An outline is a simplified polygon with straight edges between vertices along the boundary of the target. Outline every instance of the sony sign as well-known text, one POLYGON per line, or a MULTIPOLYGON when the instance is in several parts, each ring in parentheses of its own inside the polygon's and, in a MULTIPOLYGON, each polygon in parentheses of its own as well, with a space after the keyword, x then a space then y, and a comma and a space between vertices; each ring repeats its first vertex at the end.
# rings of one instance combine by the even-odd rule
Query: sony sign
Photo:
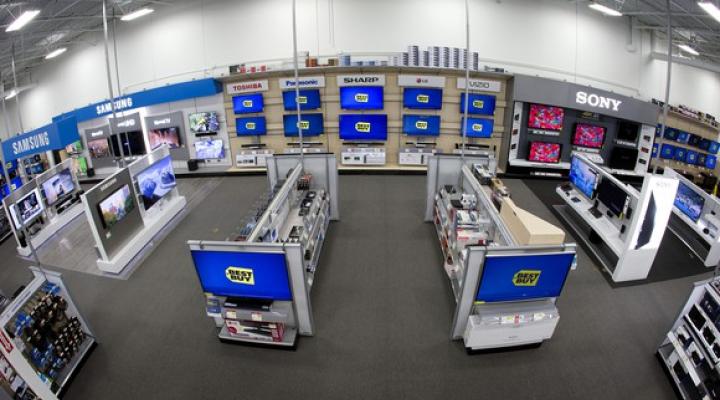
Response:
POLYGON ((587 92, 583 91, 577 91, 576 94, 575 103, 582 105, 587 105, 591 107, 605 109, 614 111, 618 113, 622 101, 615 99, 598 95, 593 93, 588 94, 587 92))
POLYGON ((14 155, 29 152, 40 148, 50 146, 50 141, 48 131, 44 131, 19 140, 13 143, 12 142, 12 147, 14 155))
POLYGON ((337 76, 337 83, 339 87, 348 86, 385 86, 385 74, 372 74, 370 75, 341 75, 337 76))

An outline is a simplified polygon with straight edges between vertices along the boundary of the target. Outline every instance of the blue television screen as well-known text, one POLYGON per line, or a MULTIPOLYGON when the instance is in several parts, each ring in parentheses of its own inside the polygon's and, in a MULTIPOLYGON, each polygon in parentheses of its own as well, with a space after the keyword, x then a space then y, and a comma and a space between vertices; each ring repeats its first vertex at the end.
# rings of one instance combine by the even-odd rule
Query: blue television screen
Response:
POLYGON ((688 132, 684 131, 679 131, 677 137, 676 141, 683 143, 687 143, 689 139, 690 134, 688 132))
POLYGON ((550 254, 528 254, 507 256, 489 255, 485 260, 476 297, 476 301, 487 302, 501 302, 556 297, 560 295, 575 256, 571 253, 552 253, 550 254))
POLYGON ((367 114, 363 115, 353 114, 341 114, 339 117, 339 135, 341 140, 387 140, 387 115, 383 114, 367 114))
POLYGON ((235 114, 258 113, 263 111, 264 106, 263 97, 261 93, 254 93, 252 94, 248 94, 238 95, 233 97, 233 109, 235 114))
POLYGON ((237 136, 251 136, 264 135, 267 133, 266 128, 266 121, 265 117, 244 117, 240 118, 236 118, 236 128, 237 136))
POLYGON ((684 162, 686 158, 686 149, 681 147, 675 147, 674 152, 673 159, 677 161, 681 161, 684 162))
POLYGON ((698 152, 690 150, 686 150, 686 155, 685 162, 688 164, 693 165, 697 164, 698 154, 698 152))
POLYGON ((220 296, 241 297, 270 300, 291 301, 292 297, 284 254, 268 253, 228 252, 204 250, 193 250, 191 252, 197 274, 204 292, 220 296))
POLYGON ((714 155, 718 153, 718 150, 720 150, 720 143, 719 143, 715 141, 710 141, 709 148, 708 146, 708 151, 709 153, 714 155))
MULTIPOLYGON (((311 114, 301 114, 301 125, 303 132, 303 137, 318 136, 324 133, 324 128, 323 113, 313 113, 311 114)), ((297 114, 287 114, 283 116, 284 131, 285 137, 299 137, 297 118, 297 114)))
POLYGON ((658 151, 659 145, 658 143, 654 143, 652 148, 652 152, 651 156, 652 158, 656 158, 658 155, 658 151))
POLYGON ((716 163, 717 159, 715 155, 707 155, 705 158, 705 167, 709 169, 715 169, 716 167, 716 163))
POLYGON ((701 215, 704 205, 704 197, 694 191, 684 183, 680 181, 677 191, 674 205, 689 218, 696 222, 701 215))
POLYGON ((675 153, 675 146, 673 146, 669 144, 662 144, 661 150, 660 153, 660 158, 665 159, 672 159, 675 153))
POLYGON ((442 108, 442 89, 436 88, 405 88, 403 94, 403 107, 411 109, 433 109, 438 110, 442 108))
POLYGON ((700 139, 698 147, 703 150, 708 151, 711 144, 711 141, 707 139, 701 138, 703 139, 700 139))
POLYGON ((340 103, 342 109, 351 110, 378 110, 383 109, 384 104, 383 87, 379 86, 349 86, 340 88, 340 103))
POLYGON ((575 157, 572 157, 569 175, 570 182, 572 183, 575 188, 588 198, 591 199, 593 195, 597 183, 598 173, 591 168, 588 164, 575 157))
POLYGON ((703 166, 706 164, 706 157, 708 157, 704 154, 700 153, 699 152, 696 165, 703 166))
POLYGON ((674 128, 668 127, 667 126, 665 130, 664 137, 665 139, 674 140, 676 140, 678 136, 679 132, 679 130, 674 128))
MULTIPOLYGON (((312 110, 321 108, 320 89, 301 89, 299 92, 299 102, 301 110, 312 110)), ((295 90, 292 90, 283 92, 283 99, 284 109, 287 111, 292 111, 297 109, 296 94, 295 90)))
MULTIPOLYGON (((494 127, 494 119, 478 118, 474 118, 468 117, 466 127, 466 131, 467 137, 472 138, 491 138, 494 127)), ((459 135, 463 134, 462 127, 459 135)), ((463 122, 464 124, 464 117, 463 122)))
POLYGON ((439 136, 440 132, 440 116, 412 115, 403 115, 403 133, 415 136, 439 136))
MULTIPOLYGON (((468 114, 489 115, 493 115, 496 107, 496 97, 491 95, 478 94, 470 92, 468 102, 468 114)), ((465 93, 462 93, 461 95, 459 111, 464 114, 465 98, 465 93)))

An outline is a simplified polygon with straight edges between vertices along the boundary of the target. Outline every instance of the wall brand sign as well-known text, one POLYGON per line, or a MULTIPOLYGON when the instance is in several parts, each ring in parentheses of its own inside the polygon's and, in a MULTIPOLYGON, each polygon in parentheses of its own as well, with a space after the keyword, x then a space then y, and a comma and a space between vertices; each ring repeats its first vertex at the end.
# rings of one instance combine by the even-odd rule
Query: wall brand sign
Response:
POLYGON ((95 110, 97 117, 112 112, 112 106, 114 102, 115 110, 117 112, 127 109, 133 108, 133 101, 132 97, 127 97, 118 99, 113 102, 108 102, 96 105, 95 110))
POLYGON ((398 86, 405 87, 423 87, 444 88, 445 84, 445 77, 429 75, 398 75, 398 86))
POLYGON ((255 81, 248 81, 233 83, 226 85, 226 94, 236 94, 267 91, 269 86, 268 84, 268 80, 257 80, 255 81))
POLYGON ((63 148, 68 144, 72 143, 79 140, 79 134, 77 128, 77 120, 74 118, 70 118, 53 123, 23 134, 12 137, 2 142, 2 149, 5 160, 7 162, 52 150, 57 150, 63 148))
MULTIPOLYGON (((502 82, 498 81, 491 80, 475 79, 468 79, 468 86, 469 90, 474 91, 499 92, 501 92, 502 86, 502 82)), ((457 83, 457 89, 465 90, 465 78, 458 78, 457 83)))
POLYGON ((33 152, 35 150, 46 147, 50 145, 49 133, 46 131, 42 131, 23 138, 19 140, 12 143, 13 154, 16 155, 23 153, 29 152, 33 152))
POLYGON ((588 93, 584 91, 576 91, 575 103, 582 105, 586 105, 597 108, 615 111, 618 112, 620 111, 620 107, 623 102, 620 100, 592 93, 588 93))
MULTIPOLYGON (((304 76, 298 78, 298 87, 303 88, 320 88, 325 87, 325 76, 304 76)), ((295 88, 295 78, 280 78, 278 82, 281 89, 295 88)))
POLYGON ((337 83, 339 87, 346 86, 385 86, 385 74, 363 74, 361 75, 337 75, 337 83))

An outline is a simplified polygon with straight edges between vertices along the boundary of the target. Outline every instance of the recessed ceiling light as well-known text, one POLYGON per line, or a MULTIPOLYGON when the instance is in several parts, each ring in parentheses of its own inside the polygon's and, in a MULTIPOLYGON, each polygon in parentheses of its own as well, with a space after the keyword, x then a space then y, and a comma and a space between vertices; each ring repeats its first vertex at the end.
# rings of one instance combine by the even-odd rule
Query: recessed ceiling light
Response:
POLYGON ((124 15, 121 19, 123 21, 130 21, 136 19, 154 12, 154 9, 148 8, 143 8, 138 10, 137 10, 129 14, 124 15))
POLYGON ((699 52, 690 46, 686 44, 681 44, 677 46, 684 51, 691 54, 695 56, 699 56, 699 52))
POLYGON ((62 47, 64 48, 59 48, 51 52, 44 57, 47 59, 51 59, 56 57, 67 51, 67 48, 66 48, 62 47))
POLYGON ((589 7, 606 15, 611 16, 621 16, 624 15, 620 12, 616 10, 598 3, 590 3, 589 7))
POLYGON ((38 10, 27 10, 17 18, 6 28, 6 32, 17 31, 24 27, 41 12, 38 10))
POLYGON ((697 3, 701 8, 719 22, 720 22, 720 9, 714 3, 707 1, 701 1, 697 3))
POLYGON ((12 90, 6 97, 5 95, 5 100, 9 100, 13 98, 17 95, 17 92, 14 90, 12 90))

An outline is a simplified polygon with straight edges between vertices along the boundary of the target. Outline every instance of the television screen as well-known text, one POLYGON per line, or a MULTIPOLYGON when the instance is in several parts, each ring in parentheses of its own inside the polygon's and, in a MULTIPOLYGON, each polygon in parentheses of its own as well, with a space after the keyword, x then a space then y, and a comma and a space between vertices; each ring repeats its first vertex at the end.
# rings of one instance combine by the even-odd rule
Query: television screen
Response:
POLYGON ((640 125, 632 122, 626 121, 619 121, 618 126, 618 130, 616 135, 616 139, 625 141, 634 142, 637 140, 638 134, 640 130, 640 125))
MULTIPOLYGON (((490 115, 494 115, 496 104, 496 97, 491 95, 478 94, 474 93, 470 93, 468 100, 468 114, 490 115)), ((464 114, 465 100, 465 93, 461 93, 459 112, 464 114)))
POLYGON ((233 103, 233 109, 235 114, 256 113, 262 112, 264 107, 263 96, 261 93, 255 93, 251 94, 246 94, 234 96, 232 99, 233 103))
POLYGON ((117 138, 120 137, 122 142, 122 149, 124 153, 124 156, 134 156, 146 154, 145 143, 142 131, 132 131, 113 135, 110 139, 112 149, 114 157, 121 157, 120 147, 117 138))
POLYGON ((689 218, 695 222, 697 222, 701 215, 704 205, 704 197, 694 191, 681 181, 678 186, 676 197, 674 203, 675 206, 689 218))
POLYGON ((138 186, 145 210, 149 209, 176 187, 176 180, 172 164, 172 159, 168 156, 158 161, 138 174, 137 177, 138 186))
POLYGON ((42 183, 42 189, 48 206, 52 206, 59 200, 68 195, 72 194, 75 189, 75 186, 71 170, 68 168, 62 170, 51 178, 42 183))
POLYGON ((589 199, 592 199, 597 181, 598 177, 598 173, 591 168, 588 164, 576 157, 573 157, 571 161, 571 166, 569 176, 570 181, 576 189, 589 199))
MULTIPOLYGON (((310 114, 301 114, 300 126, 302 127, 303 136, 305 137, 318 136, 324 133, 324 121, 322 113, 314 113, 310 114)), ((283 116, 284 133, 286 137, 299 137, 298 123, 296 114, 287 114, 283 116)))
POLYGON ((224 159, 224 146, 222 140, 202 140, 194 143, 194 147, 196 152, 196 159, 202 159, 206 160, 215 159, 224 159))
POLYGON ((678 134, 679 134, 679 130, 674 128, 667 127, 665 130, 664 138, 670 140, 677 140, 678 134))
POLYGON ((701 138, 700 136, 694 134, 690 134, 689 136, 688 143, 690 145, 697 147, 699 146, 701 138))
MULTIPOLYGON (((467 137, 472 138, 488 138, 492 137, 494 126, 494 120, 486 118, 476 118, 468 117, 466 125, 466 133, 467 137)), ((460 130, 460 135, 462 135, 464 131, 460 130)), ((464 117, 463 120, 461 123, 464 123, 464 117)))
POLYGON ((557 143, 535 142, 530 142, 530 144, 528 160, 543 163, 559 163, 561 155, 561 144, 557 143))
POLYGON ((669 144, 663 143, 660 152, 660 158, 665 159, 672 159, 674 155, 675 151, 675 146, 669 144))
POLYGON ((440 123, 441 121, 440 116, 412 115, 403 115, 403 133, 413 136, 439 136, 440 132, 440 123))
POLYGON ((75 175, 87 175, 88 166, 87 159, 84 157, 74 157, 76 158, 72 158, 71 167, 72 170, 75 175))
POLYGON ((682 147, 676 147, 674 151, 673 159, 677 161, 680 161, 684 162, 686 157, 686 149, 682 147))
POLYGON ((656 158, 658 155, 659 145, 658 143, 654 143, 652 147, 652 152, 651 156, 652 158, 656 158))
POLYGON ((299 92, 299 101, 296 103, 296 91, 292 90, 283 92, 283 99, 284 109, 287 111, 293 111, 297 110, 297 105, 299 102, 301 110, 312 110, 321 108, 320 89, 301 89, 299 92))
POLYGON ((715 169, 716 167, 716 163, 717 159, 716 156, 712 155, 707 155, 705 158, 705 167, 709 169, 715 169))
POLYGON ((82 152, 83 148, 81 139, 75 142, 68 145, 67 145, 65 149, 68 154, 76 154, 82 152))
POLYGON ((573 145, 590 148, 601 148, 603 144, 605 135, 605 129, 604 127, 581 123, 577 123, 575 126, 575 131, 573 141, 573 145))
POLYGON ((43 205, 40 199, 39 191, 37 188, 24 196, 13 205, 10 209, 11 215, 17 228, 21 227, 27 224, 40 215, 43 211, 43 205))
POLYGON ((720 143, 719 143, 715 141, 710 141, 709 148, 708 146, 708 151, 709 153, 714 155, 718 153, 718 150, 720 150, 720 143))
POLYGON ((219 131, 220 125, 217 112, 200 112, 198 113, 194 113, 189 115, 189 125, 190 131, 196 134, 208 134, 215 133, 219 131))
POLYGON ((99 138, 101 139, 96 139, 88 141, 88 148, 91 158, 104 158, 110 156, 110 150, 107 138, 99 138))
POLYGON ((618 216, 623 212, 628 196, 626 192, 619 187, 608 178, 602 178, 597 188, 597 199, 607 207, 610 212, 617 216, 618 216))
POLYGON ((685 162, 688 164, 693 165, 697 164, 698 154, 698 152, 690 150, 686 150, 686 157, 685 162))
POLYGON ((264 135, 267 133, 266 126, 266 121, 265 117, 243 117, 235 119, 237 136, 253 136, 264 135))
POLYGON ((637 162, 638 154, 638 149, 632 148, 614 147, 612 151, 608 165, 610 168, 624 170, 634 170, 637 162))
POLYGON ((180 131, 178 127, 171 127, 167 128, 155 129, 149 131, 149 140, 151 149, 153 150, 163 145, 163 144, 167 144, 169 148, 173 149, 181 147, 182 143, 180 136, 180 131))
POLYGON ((702 150, 708 151, 711 144, 711 141, 707 139, 701 137, 698 147, 702 150))
POLYGON ((698 152, 697 164, 695 165, 703 166, 705 165, 707 160, 706 159, 707 156, 705 154, 699 153, 698 152))
POLYGON ((282 301, 292 301, 292 293, 288 276, 285 254, 271 253, 229 252, 205 250, 192 250, 191 253, 197 274, 204 292, 219 296, 247 298, 282 301))
POLYGON ((442 97, 443 93, 442 89, 436 88, 405 88, 403 92, 403 107, 410 109, 429 109, 440 110, 442 107, 442 97))
POLYGON ((99 202, 98 207, 101 215, 104 228, 108 230, 124 219, 127 215, 135 209, 135 203, 129 185, 126 184, 111 194, 103 200, 99 202))
POLYGON ((531 128, 555 131, 561 131, 563 127, 564 115, 564 109, 558 107, 554 107, 536 104, 531 104, 530 107, 528 123, 528 127, 531 128))
POLYGON ((339 117, 339 135, 341 140, 387 140, 387 115, 383 114, 367 114, 363 115, 353 114, 341 114, 339 117))
POLYGON ((553 253, 549 254, 529 254, 505 256, 501 255, 490 255, 485 258, 476 296, 476 301, 485 302, 503 302, 558 297, 562 290, 575 257, 574 253, 553 253))
POLYGON ((689 139, 689 133, 685 131, 679 131, 676 140, 681 143, 687 143, 689 139))
POLYGON ((340 101, 342 109, 351 110, 376 110, 383 109, 384 104, 383 87, 379 86, 360 86, 358 87, 349 86, 345 87, 340 87, 340 101))

